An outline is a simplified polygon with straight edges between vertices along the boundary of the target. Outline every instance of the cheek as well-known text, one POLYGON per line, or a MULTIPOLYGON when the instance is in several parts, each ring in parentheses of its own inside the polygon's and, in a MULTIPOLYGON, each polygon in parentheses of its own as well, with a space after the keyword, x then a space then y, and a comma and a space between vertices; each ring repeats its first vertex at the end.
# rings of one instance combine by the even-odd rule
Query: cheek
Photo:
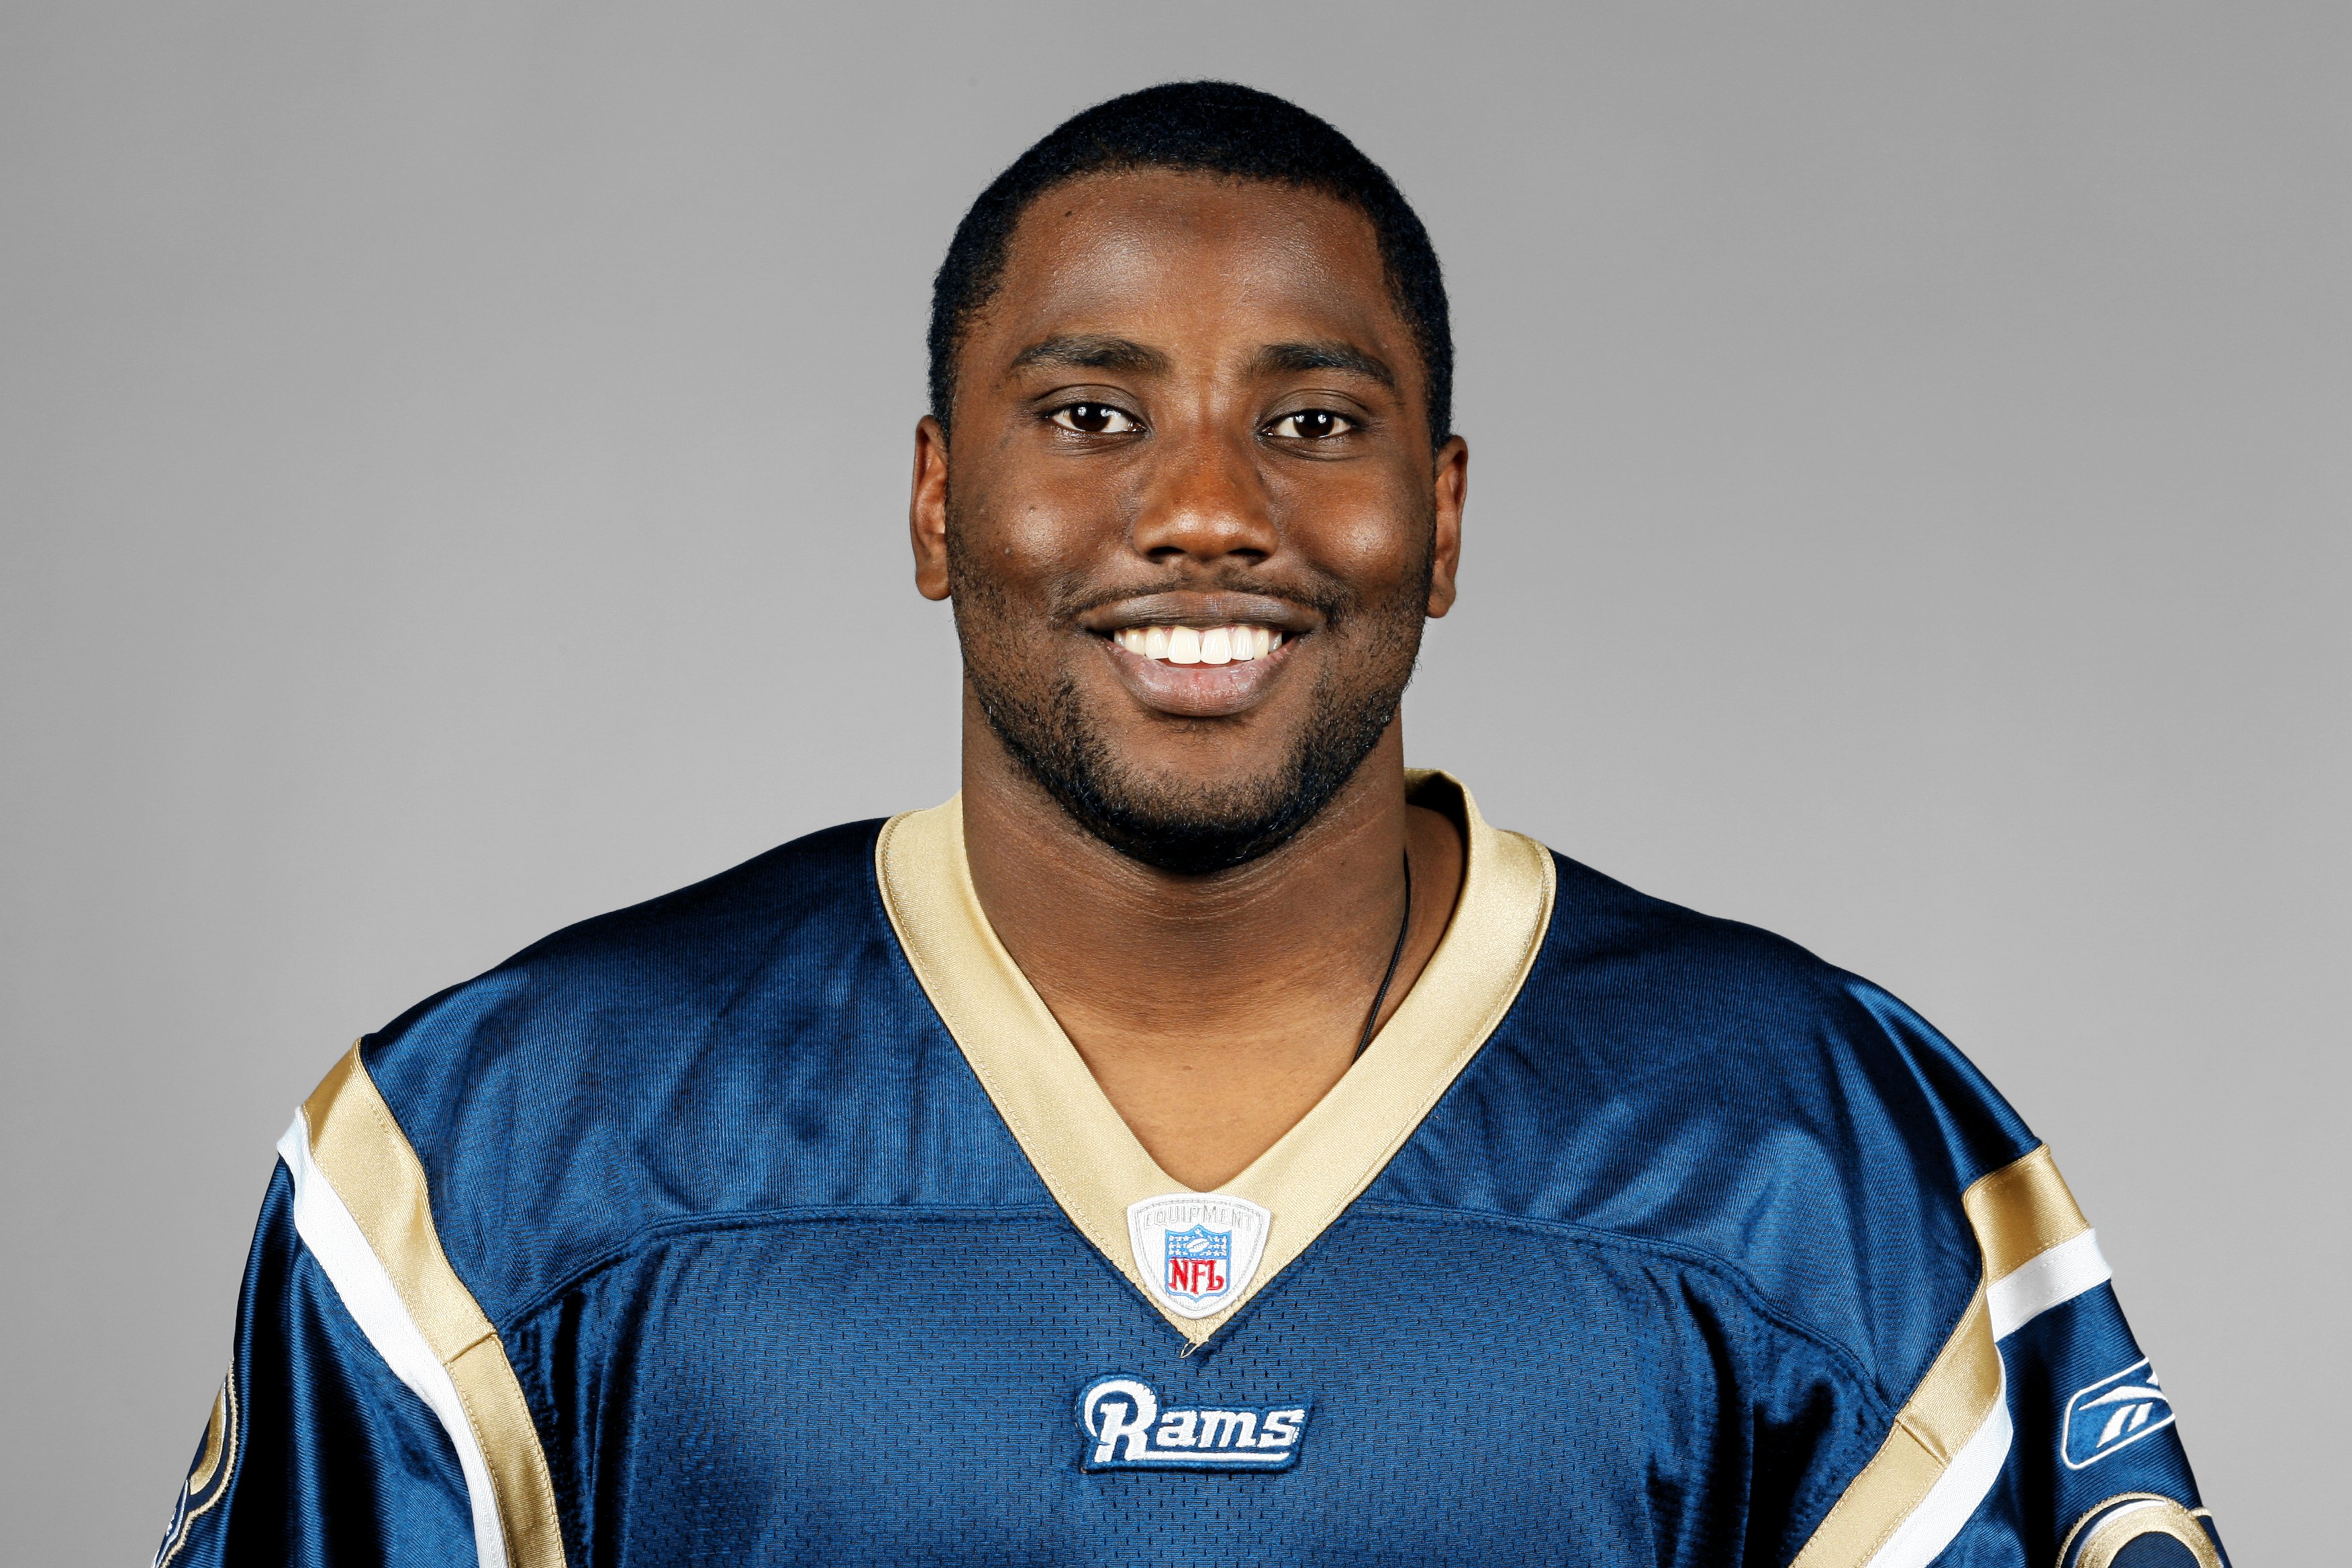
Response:
POLYGON ((1026 510, 1009 523, 1003 519, 975 519, 950 554, 950 590, 967 664, 986 668, 1000 688, 1049 680, 1079 660, 1080 646, 1069 634, 1064 608, 1086 589, 1087 574, 1071 567, 1055 541, 1055 530, 1026 510))
POLYGON ((961 528, 963 556, 972 568, 985 572, 1006 591, 1026 597, 1051 598, 1057 588, 1084 577, 1118 551, 1129 531, 1120 496, 1099 486, 1055 485, 1034 481, 989 489, 971 496, 969 506, 950 506, 950 528, 961 528))
POLYGON ((1425 569, 1432 534, 1430 515, 1402 506, 1392 486, 1322 487, 1318 493, 1300 496, 1286 522, 1286 542, 1323 573, 1348 585, 1359 600, 1381 600, 1402 586, 1418 582, 1425 569))

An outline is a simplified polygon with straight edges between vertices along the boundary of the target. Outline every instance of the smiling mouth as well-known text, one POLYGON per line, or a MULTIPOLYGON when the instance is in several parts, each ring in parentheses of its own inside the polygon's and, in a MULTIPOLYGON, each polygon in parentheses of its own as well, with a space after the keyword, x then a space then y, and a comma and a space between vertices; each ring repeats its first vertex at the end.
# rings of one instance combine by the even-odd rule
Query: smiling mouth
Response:
POLYGON ((1184 626, 1153 626, 1119 628, 1110 634, 1110 638, 1125 650, 1149 659, 1177 666, 1218 666, 1255 661, 1282 647, 1286 636, 1282 630, 1263 625, 1233 623, 1201 628, 1184 626))

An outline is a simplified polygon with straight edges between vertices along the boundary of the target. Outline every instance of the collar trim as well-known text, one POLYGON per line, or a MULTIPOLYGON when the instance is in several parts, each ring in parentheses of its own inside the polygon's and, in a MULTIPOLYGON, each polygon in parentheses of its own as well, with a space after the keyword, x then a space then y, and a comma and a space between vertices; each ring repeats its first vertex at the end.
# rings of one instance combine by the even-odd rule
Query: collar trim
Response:
POLYGON ((1460 783, 1441 772, 1409 772, 1410 798, 1454 816, 1465 831, 1464 881, 1444 938, 1402 1005, 1348 1072, 1302 1120, 1220 1192, 1262 1205, 1274 1215, 1263 1260, 1246 1289, 1215 1316, 1195 1321, 1171 1312, 1144 1287, 1129 1244, 1128 1208, 1138 1201, 1187 1191, 1157 1165, 1102 1093, 1082 1058, 989 925, 970 879, 960 795, 935 808, 895 816, 881 830, 875 856, 883 903, 917 978, 1028 1160, 1070 1220, 1171 1324, 1194 1344, 1205 1341, 1311 1244, 1370 1184, 1482 1046, 1515 1001, 1549 930, 1557 884, 1552 855, 1535 840, 1487 826, 1460 783))

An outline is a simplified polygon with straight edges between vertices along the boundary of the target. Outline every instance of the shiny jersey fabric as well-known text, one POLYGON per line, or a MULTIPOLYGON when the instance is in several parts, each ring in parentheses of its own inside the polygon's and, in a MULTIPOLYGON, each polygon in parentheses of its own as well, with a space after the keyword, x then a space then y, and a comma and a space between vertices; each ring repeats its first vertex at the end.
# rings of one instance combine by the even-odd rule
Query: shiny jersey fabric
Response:
POLYGON ((2046 1152, 1960 1054, 1894 997, 1771 935, 1659 902, 1564 858, 1532 963, 1499 1023, 1358 1197, 1201 1345, 1192 1344, 1058 1205, 911 968, 877 883, 873 823, 820 832, 685 891, 564 931, 368 1037, 282 1144, 240 1299, 234 1363, 158 1560, 179 1564, 1132 1563, 1997 1564, 2220 1563, 2171 1416, 2046 1152), (1092 1468, 1080 1394, 1112 1375, 1148 1384, 1164 1407, 1308 1411, 1294 1463, 1277 1472, 1092 1468))

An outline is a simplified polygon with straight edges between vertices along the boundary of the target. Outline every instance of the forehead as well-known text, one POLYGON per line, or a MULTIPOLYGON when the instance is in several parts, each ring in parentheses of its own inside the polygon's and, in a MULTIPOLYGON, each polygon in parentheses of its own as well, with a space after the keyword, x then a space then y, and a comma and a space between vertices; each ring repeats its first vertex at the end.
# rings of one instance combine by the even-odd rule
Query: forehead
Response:
POLYGON ((996 291, 976 324, 968 349, 1000 363, 1039 337, 1060 332, 1101 331, 1150 340, 1178 353, 1202 335, 1274 341, 1302 336, 1354 340, 1402 368, 1412 362, 1409 333, 1390 291, 1372 225, 1360 209, 1328 194, 1273 182, 1161 170, 1093 174, 1048 189, 1030 204, 1014 229, 996 291))

